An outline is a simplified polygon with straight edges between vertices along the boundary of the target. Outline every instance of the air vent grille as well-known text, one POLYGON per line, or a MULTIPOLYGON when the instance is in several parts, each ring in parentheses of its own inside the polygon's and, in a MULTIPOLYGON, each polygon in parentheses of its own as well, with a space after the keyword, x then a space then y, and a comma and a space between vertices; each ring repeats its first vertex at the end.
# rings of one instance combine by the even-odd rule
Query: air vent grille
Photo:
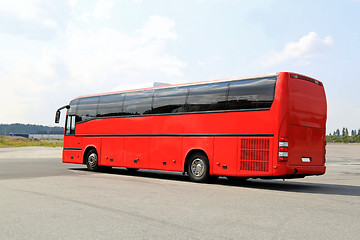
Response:
POLYGON ((241 140, 240 159, 240 170, 252 171, 269 172, 269 151, 270 139, 262 138, 245 138, 241 140))

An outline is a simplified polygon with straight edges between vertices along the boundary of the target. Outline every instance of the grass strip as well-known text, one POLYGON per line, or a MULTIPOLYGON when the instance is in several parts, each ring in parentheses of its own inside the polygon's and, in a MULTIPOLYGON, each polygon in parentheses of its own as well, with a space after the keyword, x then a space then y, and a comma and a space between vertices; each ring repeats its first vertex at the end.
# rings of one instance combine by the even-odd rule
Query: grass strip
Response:
POLYGON ((32 139, 20 137, 0 137, 0 148, 17 147, 39 146, 46 147, 60 147, 64 146, 62 140, 45 139, 41 140, 37 139, 32 139))

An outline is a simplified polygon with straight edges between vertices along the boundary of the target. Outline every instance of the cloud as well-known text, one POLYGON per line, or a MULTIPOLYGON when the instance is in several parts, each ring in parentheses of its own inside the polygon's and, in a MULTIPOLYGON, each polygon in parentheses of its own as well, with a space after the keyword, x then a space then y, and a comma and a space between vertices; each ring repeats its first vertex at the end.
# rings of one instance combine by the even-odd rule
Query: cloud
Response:
POLYGON ((23 119, 30 119, 35 110, 38 116, 40 116, 43 109, 44 103, 48 103, 50 101, 48 93, 52 93, 56 97, 56 91, 60 84, 54 81, 49 81, 55 74, 52 68, 50 59, 46 58, 44 55, 40 58, 35 59, 29 56, 24 51, 18 51, 14 52, 10 51, 0 51, 0 64, 3 68, 0 72, 0 79, 3 81, 2 86, 2 93, 0 97, 1 102, 3 103, 0 118, 2 122, 27 122, 23 119))
MULTIPOLYGON (((106 19, 110 19, 111 18, 111 14, 114 3, 112 0, 98 0, 96 3, 94 8, 92 12, 90 14, 89 12, 82 14, 79 18, 79 20, 87 22, 89 19, 89 18, 93 17, 98 19, 102 18, 106 19)), ((74 3, 70 3, 72 4, 73 7, 74 5, 74 3)))
POLYGON ((268 67, 280 64, 281 63, 292 60, 296 60, 298 65, 305 65, 309 63, 307 59, 313 58, 312 57, 325 54, 333 45, 333 40, 329 35, 323 39, 320 38, 317 33, 313 32, 309 32, 308 34, 300 38, 299 41, 287 43, 282 51, 276 52, 271 52, 261 58, 261 62, 263 66, 268 67))
POLYGON ((198 62, 198 66, 204 67, 210 65, 211 65, 222 60, 220 57, 212 57, 206 60, 202 61, 200 61, 198 62))
POLYGON ((129 33, 125 33, 113 28, 105 26, 100 21, 98 29, 81 25, 76 25, 76 21, 68 23, 65 30, 57 33, 56 42, 51 41, 45 42, 34 39, 24 39, 16 34, 7 35, 7 39, 21 40, 24 44, 19 48, 8 49, 0 46, 0 78, 3 86, 0 101, 5 103, 0 114, 0 118, 3 123, 20 122, 28 123, 32 122, 45 124, 52 123, 54 111, 61 105, 67 104, 69 100, 79 95, 109 91, 114 88, 128 84, 140 84, 146 82, 161 81, 175 77, 182 76, 186 64, 167 51, 168 42, 176 40, 178 36, 175 30, 175 22, 168 18, 160 16, 150 16, 141 27, 129 33))
POLYGON ((144 43, 154 39, 155 40, 166 40, 175 39, 178 37, 175 31, 174 30, 175 22, 165 17, 159 16, 150 16, 148 20, 145 25, 145 27, 141 29, 136 31, 136 32, 140 34, 141 38, 144 43))
POLYGON ((177 37, 174 27, 175 23, 166 17, 156 16, 150 16, 143 28, 134 31, 134 34, 125 34, 109 27, 104 27, 97 31, 88 31, 81 29, 74 25, 70 27, 67 32, 67 47, 66 51, 58 54, 67 64, 71 78, 77 79, 76 84, 92 85, 94 82, 99 83, 99 79, 108 84, 110 83, 118 85, 123 81, 142 81, 142 76, 149 76, 155 73, 161 73, 169 77, 182 75, 182 69, 187 65, 165 51, 168 40, 175 40, 177 37))
POLYGON ((18 18, 23 19, 33 19, 38 18, 39 15, 41 11, 39 7, 38 2, 25 0, 18 0, 16 1, 1 1, 0 4, 0 11, 3 12, 13 15, 18 18))
POLYGON ((240 0, 196 0, 195 3, 198 4, 209 3, 209 2, 211 3, 216 2, 214 3, 218 2, 220 3, 227 2, 232 2, 230 1, 236 2, 240 0))
POLYGON ((39 0, 34 1, 22 0, 10 1, 0 0, 0 34, 3 33, 11 35, 20 35, 30 39, 43 40, 48 41, 53 39, 57 34, 65 29, 68 22, 72 20, 70 2, 39 0))

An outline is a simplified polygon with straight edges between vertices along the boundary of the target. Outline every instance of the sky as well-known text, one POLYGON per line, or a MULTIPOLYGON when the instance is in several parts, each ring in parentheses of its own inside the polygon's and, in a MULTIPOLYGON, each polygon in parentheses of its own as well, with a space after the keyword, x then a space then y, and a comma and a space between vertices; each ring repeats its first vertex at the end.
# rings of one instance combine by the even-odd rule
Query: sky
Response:
POLYGON ((328 110, 327 133, 346 127, 350 129, 360 129, 360 13, 360 0, 304 0, 300 1, 278 0, 247 1, 235 0, 182 0, 177 1, 155 0, 72 0, 64 1, 38 0, 0 0, 0 101, 2 105, 0 113, 0 123, 28 123, 54 126, 55 111, 77 96, 133 88, 151 86, 153 82, 179 83, 237 77, 288 71, 307 75, 323 82, 327 96, 328 110))

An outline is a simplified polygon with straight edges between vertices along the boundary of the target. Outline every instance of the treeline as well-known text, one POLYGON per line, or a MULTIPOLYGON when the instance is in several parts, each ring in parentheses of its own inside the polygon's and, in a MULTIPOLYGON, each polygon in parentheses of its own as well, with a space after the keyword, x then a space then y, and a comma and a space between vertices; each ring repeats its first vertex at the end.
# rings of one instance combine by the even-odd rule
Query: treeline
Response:
POLYGON ((332 133, 326 136, 326 141, 329 142, 350 143, 360 143, 360 129, 356 130, 353 130, 349 131, 348 128, 346 128, 344 127, 341 132, 339 129, 338 129, 332 133))
POLYGON ((13 124, 0 124, 0 135, 9 135, 10 133, 17 134, 63 134, 64 131, 62 127, 52 127, 40 125, 30 124, 25 124, 15 123, 13 124))

